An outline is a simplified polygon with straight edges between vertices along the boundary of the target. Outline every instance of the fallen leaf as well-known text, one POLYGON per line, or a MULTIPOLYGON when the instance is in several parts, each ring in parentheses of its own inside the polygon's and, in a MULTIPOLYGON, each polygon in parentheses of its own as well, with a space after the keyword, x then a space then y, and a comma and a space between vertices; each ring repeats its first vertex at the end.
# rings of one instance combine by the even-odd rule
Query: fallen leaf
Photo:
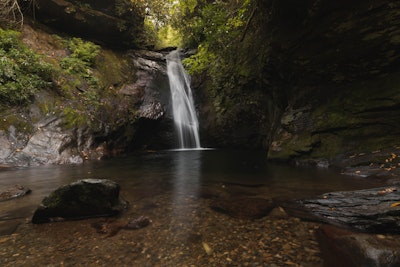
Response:
POLYGON ((391 207, 395 207, 400 206, 400 202, 396 202, 394 203, 393 203, 389 206, 391 207))
POLYGON ((0 241, 0 243, 4 243, 10 240, 10 238, 8 237, 4 237, 6 238, 1 238, 0 241))
POLYGON ((378 192, 378 194, 382 195, 391 193, 397 191, 397 188, 395 187, 390 187, 388 188, 387 188, 378 192))
POLYGON ((207 255, 211 255, 213 252, 212 248, 206 243, 204 242, 202 242, 203 247, 205 251, 207 254, 207 255))

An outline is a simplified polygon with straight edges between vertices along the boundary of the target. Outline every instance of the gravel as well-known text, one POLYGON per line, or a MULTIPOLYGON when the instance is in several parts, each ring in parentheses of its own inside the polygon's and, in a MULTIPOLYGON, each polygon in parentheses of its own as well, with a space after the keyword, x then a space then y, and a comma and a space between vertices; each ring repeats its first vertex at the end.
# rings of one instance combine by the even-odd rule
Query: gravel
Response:
POLYGON ((239 219, 214 211, 209 207, 211 200, 187 195, 160 194, 152 197, 143 198, 132 203, 130 209, 118 218, 101 218, 34 225, 27 219, 20 225, 16 232, 11 235, 0 236, 0 266, 149 266, 153 267, 162 266, 318 266, 323 265, 318 245, 314 233, 318 227, 317 223, 305 222, 286 216, 267 216, 260 219, 239 219), (151 220, 148 226, 137 230, 121 229, 111 236, 105 232, 100 233, 92 225, 102 223, 111 229, 141 216, 145 216, 151 220))

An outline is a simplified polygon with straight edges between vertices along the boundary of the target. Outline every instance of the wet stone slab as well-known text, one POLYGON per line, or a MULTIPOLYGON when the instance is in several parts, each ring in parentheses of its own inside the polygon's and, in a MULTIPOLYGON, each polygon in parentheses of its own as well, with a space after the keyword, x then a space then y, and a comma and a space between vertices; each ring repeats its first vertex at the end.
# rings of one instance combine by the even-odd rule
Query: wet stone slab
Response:
POLYGON ((400 234, 400 191, 398 187, 393 186, 362 190, 335 192, 327 193, 315 198, 289 202, 284 204, 286 211, 291 215, 310 220, 323 222, 353 230, 370 233, 383 233, 400 234))

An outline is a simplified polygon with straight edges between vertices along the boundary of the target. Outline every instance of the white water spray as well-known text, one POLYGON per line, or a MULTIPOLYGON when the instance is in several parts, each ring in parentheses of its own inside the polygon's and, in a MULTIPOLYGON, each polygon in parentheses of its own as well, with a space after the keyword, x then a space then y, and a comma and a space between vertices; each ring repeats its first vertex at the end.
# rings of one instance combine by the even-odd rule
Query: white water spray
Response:
POLYGON ((173 114, 175 125, 178 133, 180 149, 195 148, 201 148, 199 134, 199 124, 196 113, 190 84, 190 80, 181 62, 179 51, 175 50, 166 56, 167 62, 167 70, 172 98, 173 114))

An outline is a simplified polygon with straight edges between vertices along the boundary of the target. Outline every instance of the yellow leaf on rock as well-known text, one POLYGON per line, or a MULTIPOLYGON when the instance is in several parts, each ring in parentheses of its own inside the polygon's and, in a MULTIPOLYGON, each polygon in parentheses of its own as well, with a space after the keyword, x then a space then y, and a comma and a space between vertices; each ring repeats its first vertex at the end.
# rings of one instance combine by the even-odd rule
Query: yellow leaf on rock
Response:
POLYGON ((400 206, 400 202, 396 202, 394 203, 393 203, 389 206, 391 207, 395 207, 400 206))

